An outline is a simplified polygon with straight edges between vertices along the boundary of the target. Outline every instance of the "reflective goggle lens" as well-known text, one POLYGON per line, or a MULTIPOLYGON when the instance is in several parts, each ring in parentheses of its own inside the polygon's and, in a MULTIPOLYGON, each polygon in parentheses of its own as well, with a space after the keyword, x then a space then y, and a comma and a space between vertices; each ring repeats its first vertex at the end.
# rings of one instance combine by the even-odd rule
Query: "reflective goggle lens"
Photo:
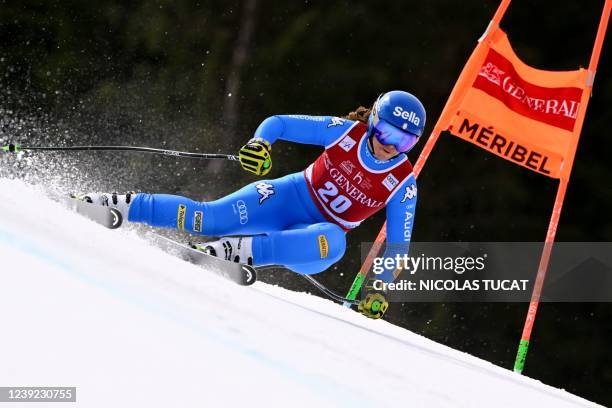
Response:
POLYGON ((387 145, 393 145, 399 153, 403 153, 408 151, 415 145, 418 140, 418 136, 408 132, 403 131, 383 120, 378 120, 376 124, 373 125, 372 131, 377 140, 382 144, 387 145))

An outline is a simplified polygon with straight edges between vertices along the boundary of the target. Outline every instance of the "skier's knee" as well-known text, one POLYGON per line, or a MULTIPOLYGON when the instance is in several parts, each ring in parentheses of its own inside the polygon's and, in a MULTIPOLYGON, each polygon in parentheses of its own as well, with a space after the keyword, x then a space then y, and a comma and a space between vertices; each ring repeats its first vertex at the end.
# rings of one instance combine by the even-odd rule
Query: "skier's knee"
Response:
POLYGON ((310 249, 308 251, 312 260, 304 263, 285 265, 291 270, 298 273, 307 275, 319 273, 327 269, 340 260, 344 255, 346 248, 346 239, 344 231, 335 224, 327 223, 320 223, 308 227, 309 230, 310 240, 315 240, 317 246, 316 253, 312 253, 310 249))
POLYGON ((337 225, 329 223, 322 224, 319 224, 317 230, 317 242, 318 242, 321 259, 332 264, 340 260, 344 255, 346 248, 346 239, 345 232, 337 225))

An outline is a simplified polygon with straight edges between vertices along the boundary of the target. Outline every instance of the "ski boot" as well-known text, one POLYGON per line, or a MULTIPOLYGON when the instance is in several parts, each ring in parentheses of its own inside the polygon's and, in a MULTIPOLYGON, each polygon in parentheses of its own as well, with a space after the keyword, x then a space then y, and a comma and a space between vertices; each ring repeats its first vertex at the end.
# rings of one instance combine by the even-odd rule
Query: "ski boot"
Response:
POLYGON ((83 201, 93 204, 110 207, 120 211, 124 219, 127 219, 130 205, 136 195, 136 192, 129 192, 123 195, 119 195, 118 193, 99 193, 96 192, 92 193, 88 193, 80 195, 74 194, 70 194, 71 198, 77 199, 83 201))
POLYGON ((201 243, 190 243, 191 247, 212 256, 219 257, 229 261, 250 265, 253 265, 252 248, 252 237, 248 237, 223 237, 216 241, 201 243))

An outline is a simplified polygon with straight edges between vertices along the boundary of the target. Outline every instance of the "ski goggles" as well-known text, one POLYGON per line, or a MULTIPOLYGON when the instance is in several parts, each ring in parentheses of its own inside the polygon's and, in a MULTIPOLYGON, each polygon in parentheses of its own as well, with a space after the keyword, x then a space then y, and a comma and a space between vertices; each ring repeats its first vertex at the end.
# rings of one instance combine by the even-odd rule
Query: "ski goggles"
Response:
POLYGON ((414 134, 404 131, 390 124, 384 120, 379 119, 376 124, 373 124, 372 129, 372 133, 381 144, 386 145, 393 145, 399 153, 403 153, 407 152, 415 145, 418 140, 418 136, 414 134))

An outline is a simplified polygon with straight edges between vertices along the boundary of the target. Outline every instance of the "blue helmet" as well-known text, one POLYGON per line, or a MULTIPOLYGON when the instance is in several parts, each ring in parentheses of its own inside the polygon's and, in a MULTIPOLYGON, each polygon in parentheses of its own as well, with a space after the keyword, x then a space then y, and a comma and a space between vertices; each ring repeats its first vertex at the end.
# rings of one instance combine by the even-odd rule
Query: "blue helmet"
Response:
POLYGON ((394 145, 399 152, 406 152, 411 149, 422 134, 425 126, 426 118, 425 108, 417 98, 408 92, 395 90, 381 95, 375 102, 370 115, 368 123, 368 134, 374 134, 381 143, 394 145))

